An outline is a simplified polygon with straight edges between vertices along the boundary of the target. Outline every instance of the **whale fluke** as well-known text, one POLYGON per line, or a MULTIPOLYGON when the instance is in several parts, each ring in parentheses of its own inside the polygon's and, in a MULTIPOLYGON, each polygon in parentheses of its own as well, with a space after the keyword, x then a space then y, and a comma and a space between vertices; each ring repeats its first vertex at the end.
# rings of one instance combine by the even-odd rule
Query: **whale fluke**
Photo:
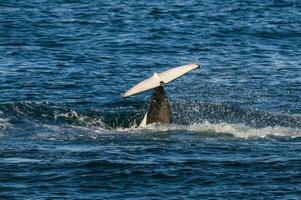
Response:
POLYGON ((123 97, 127 97, 144 91, 155 88, 163 84, 166 84, 176 79, 194 69, 198 68, 200 66, 196 64, 187 64, 189 65, 185 65, 177 67, 164 71, 160 73, 154 73, 153 76, 139 83, 133 87, 123 94, 122 95, 123 97))

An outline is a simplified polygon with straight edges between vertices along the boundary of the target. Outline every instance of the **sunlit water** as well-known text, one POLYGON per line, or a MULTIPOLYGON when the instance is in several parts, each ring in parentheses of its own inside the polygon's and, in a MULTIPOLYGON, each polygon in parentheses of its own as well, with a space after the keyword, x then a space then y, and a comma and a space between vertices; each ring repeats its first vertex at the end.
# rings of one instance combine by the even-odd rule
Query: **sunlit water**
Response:
POLYGON ((168 1, 164 2, 136 1, 121 2, 104 0, 95 2, 74 1, 7 1, 0 4, 0 199, 218 199, 300 199, 301 195, 301 28, 301 4, 297 1, 168 1), (150 91, 123 100, 120 94, 132 86, 156 72, 187 63, 198 63, 202 67, 165 86, 171 109, 172 123, 167 125, 154 124, 141 128, 137 128, 147 108, 150 91))

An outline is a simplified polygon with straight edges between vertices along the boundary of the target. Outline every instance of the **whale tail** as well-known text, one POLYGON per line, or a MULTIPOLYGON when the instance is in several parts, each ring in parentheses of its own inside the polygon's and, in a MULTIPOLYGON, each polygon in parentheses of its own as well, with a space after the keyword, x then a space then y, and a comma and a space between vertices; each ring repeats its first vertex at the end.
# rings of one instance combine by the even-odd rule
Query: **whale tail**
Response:
POLYGON ((148 110, 145 115, 140 125, 140 126, 144 126, 151 123, 170 123, 170 111, 166 93, 163 87, 163 84, 166 84, 176 79, 194 69, 198 68, 200 66, 196 64, 189 64, 170 69, 160 73, 154 73, 153 76, 139 83, 130 89, 121 96, 128 97, 135 94, 148 90, 153 89, 153 93, 151 99, 148 110))

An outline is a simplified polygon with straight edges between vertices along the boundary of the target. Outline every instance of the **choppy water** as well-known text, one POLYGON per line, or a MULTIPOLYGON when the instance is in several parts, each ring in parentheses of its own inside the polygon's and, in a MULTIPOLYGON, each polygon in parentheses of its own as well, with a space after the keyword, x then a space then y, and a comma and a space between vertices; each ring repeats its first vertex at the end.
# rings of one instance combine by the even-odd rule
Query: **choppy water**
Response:
POLYGON ((299 1, 199 1, 126 1, 60 1, 2 1, 0 5, 0 199, 7 199, 174 199, 215 199, 219 198, 234 199, 301 199, 301 191, 301 5, 299 1), (137 127, 146 109, 150 91, 124 100, 120 97, 121 93, 152 74, 178 65, 197 62, 201 68, 166 86, 171 106, 173 123, 169 125, 150 125, 143 129, 137 127))

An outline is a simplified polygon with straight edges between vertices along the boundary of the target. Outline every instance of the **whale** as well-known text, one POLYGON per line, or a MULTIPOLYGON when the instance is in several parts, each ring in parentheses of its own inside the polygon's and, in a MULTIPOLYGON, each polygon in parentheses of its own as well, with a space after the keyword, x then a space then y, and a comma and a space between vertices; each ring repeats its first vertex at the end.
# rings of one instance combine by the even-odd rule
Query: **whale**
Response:
POLYGON ((169 105, 167 95, 163 86, 176 79, 191 71, 200 67, 198 64, 188 64, 186 65, 178 66, 159 73, 155 72, 151 77, 140 82, 134 86, 124 93, 123 92, 122 97, 126 98, 131 96, 148 90, 152 90, 152 95, 149 102, 148 108, 139 126, 139 127, 143 127, 149 124, 156 123, 166 124, 171 122, 170 106, 169 105))

